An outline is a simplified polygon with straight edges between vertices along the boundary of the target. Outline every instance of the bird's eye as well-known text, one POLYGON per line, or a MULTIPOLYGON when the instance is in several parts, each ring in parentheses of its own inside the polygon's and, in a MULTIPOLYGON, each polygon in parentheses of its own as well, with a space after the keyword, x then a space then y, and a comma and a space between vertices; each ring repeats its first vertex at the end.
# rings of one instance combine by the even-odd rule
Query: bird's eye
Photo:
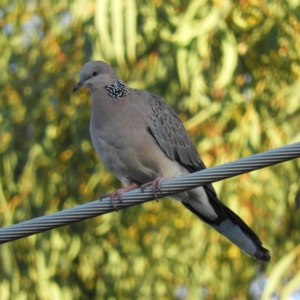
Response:
POLYGON ((99 74, 98 70, 94 70, 92 74, 93 77, 97 76, 99 74))

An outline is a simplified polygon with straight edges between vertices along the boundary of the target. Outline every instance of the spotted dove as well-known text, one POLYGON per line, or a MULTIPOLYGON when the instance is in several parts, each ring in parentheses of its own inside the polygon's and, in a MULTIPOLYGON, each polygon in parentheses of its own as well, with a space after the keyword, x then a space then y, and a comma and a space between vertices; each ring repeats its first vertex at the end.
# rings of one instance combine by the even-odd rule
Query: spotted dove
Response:
MULTIPOLYGON (((85 64, 80 71, 80 81, 73 87, 73 92, 83 86, 88 88, 92 96, 92 111, 90 123, 90 130, 92 141, 97 153, 108 170, 114 174, 126 187, 118 190, 111 195, 112 202, 115 196, 121 197, 123 192, 139 187, 145 187, 151 183, 154 191, 164 179, 169 179, 185 175, 189 173, 198 171, 206 168, 187 134, 183 125, 175 111, 160 97, 147 91, 130 88, 124 82, 120 80, 111 66, 101 61, 92 61, 85 64)), ((261 261, 270 261, 270 252, 263 247, 262 243, 255 233, 247 226, 243 220, 219 200, 212 185, 208 184, 204 186, 170 196, 174 199, 179 201, 188 209, 203 221, 208 224, 231 241, 247 254, 261 261)))

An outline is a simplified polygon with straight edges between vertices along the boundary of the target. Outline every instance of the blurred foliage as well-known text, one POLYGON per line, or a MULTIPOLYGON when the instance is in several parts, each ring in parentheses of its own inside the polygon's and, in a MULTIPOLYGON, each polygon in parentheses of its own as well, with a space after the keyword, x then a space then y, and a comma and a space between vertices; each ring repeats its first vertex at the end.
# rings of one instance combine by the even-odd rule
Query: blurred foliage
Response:
MULTIPOLYGON (((294 0, 189 1, 135 0, 76 0, 30 1, 2 0, 0 10, 0 106, 0 221, 1 227, 87 202, 120 186, 116 179, 105 170, 92 147, 89 134, 90 96, 84 89, 72 96, 72 87, 78 78, 78 71, 85 62, 92 59, 102 59, 113 65, 119 75, 129 86, 149 90, 162 96, 179 112, 193 141, 206 164, 212 166, 300 140, 300 0, 294 0)), ((261 299, 286 299, 299 291, 300 273, 300 192, 299 187, 300 160, 295 160, 214 184, 220 197, 255 230, 272 253, 272 262, 262 264, 245 255, 236 247, 193 216, 179 204, 169 200, 149 203, 26 238, 0 246, 0 299, 261 299)))

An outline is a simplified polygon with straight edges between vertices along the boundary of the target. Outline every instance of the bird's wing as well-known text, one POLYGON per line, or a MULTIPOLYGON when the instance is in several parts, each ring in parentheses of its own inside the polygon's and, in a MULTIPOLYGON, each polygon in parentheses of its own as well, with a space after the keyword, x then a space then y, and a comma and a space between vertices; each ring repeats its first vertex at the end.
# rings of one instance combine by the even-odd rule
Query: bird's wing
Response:
MULTIPOLYGON (((206 168, 189 138, 183 125, 175 111, 162 99, 159 96, 149 93, 149 100, 151 109, 149 121, 149 131, 169 158, 177 161, 186 167, 191 172, 195 172, 206 168)), ((270 261, 270 256, 269 251, 262 247, 262 243, 254 232, 247 226, 243 220, 227 207, 219 200, 215 191, 211 184, 205 184, 203 188, 207 196, 208 202, 206 205, 211 207, 218 217, 215 219, 210 219, 205 213, 205 209, 201 208, 197 205, 197 201, 182 202, 183 205, 205 222, 221 233, 247 253, 252 256, 262 261, 270 261)))
POLYGON ((157 95, 149 93, 149 100, 151 109, 149 123, 149 131, 166 154, 170 159, 178 161, 187 168, 191 173, 206 168, 199 156, 188 135, 180 119, 173 109, 162 99, 157 95))

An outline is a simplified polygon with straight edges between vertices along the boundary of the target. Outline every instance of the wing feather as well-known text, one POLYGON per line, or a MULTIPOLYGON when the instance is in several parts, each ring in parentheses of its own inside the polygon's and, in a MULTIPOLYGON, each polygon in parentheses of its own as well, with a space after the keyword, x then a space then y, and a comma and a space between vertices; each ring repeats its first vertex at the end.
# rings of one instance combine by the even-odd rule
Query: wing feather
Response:
POLYGON ((181 121, 175 112, 163 99, 156 95, 149 93, 149 100, 151 109, 149 123, 149 129, 159 145, 170 159, 178 161, 185 166, 192 172, 206 168, 199 156, 188 135, 181 121))
MULTIPOLYGON (((149 100, 151 108, 149 124, 149 131, 166 154, 170 159, 178 161, 183 165, 191 172, 201 170, 206 168, 189 138, 181 121, 173 109, 162 99, 158 96, 149 93, 149 100)), ((244 251, 250 255, 262 261, 270 261, 270 254, 268 250, 262 247, 262 243, 254 232, 245 224, 243 220, 221 202, 217 197, 215 190, 211 184, 208 184, 203 186, 205 192, 208 197, 209 204, 218 215, 217 219, 212 220, 206 216, 203 212, 198 210, 189 202, 182 202, 183 205, 205 222, 210 225, 237 245, 244 251), (256 247, 253 253, 253 244, 256 247)))

